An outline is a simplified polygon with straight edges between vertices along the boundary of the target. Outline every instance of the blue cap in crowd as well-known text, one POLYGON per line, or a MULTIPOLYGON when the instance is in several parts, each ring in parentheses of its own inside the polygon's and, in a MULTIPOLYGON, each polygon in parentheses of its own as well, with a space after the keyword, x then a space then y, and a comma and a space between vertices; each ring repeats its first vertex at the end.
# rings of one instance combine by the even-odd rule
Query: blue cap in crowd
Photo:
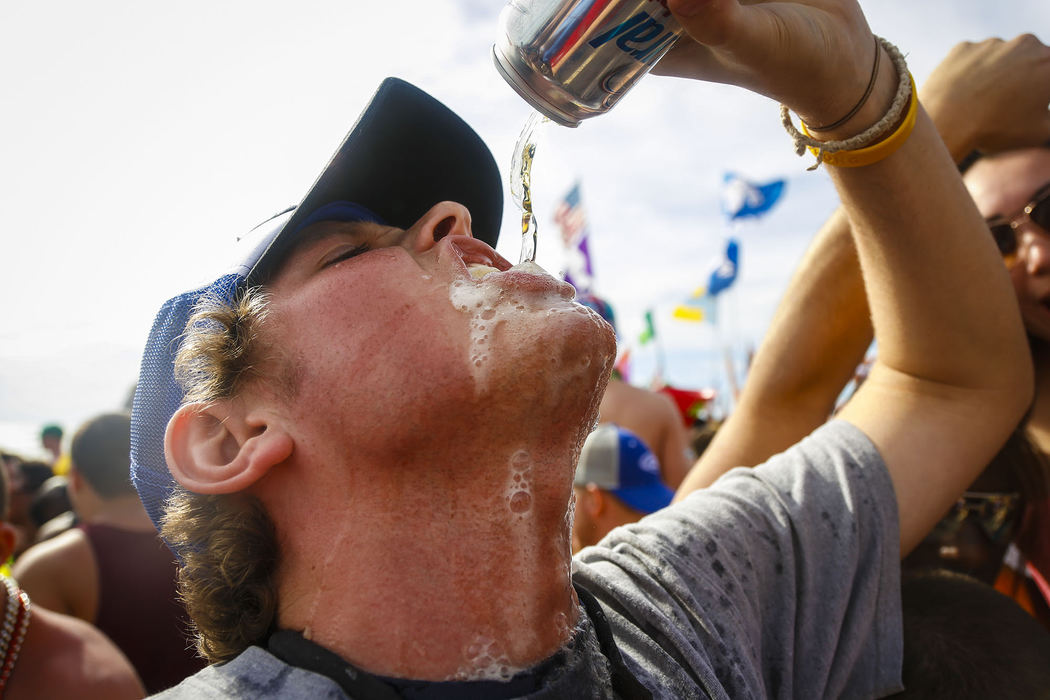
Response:
POLYGON ((585 441, 576 470, 574 482, 578 487, 592 484, 611 493, 632 508, 647 515, 668 506, 675 494, 662 480, 658 460, 645 443, 635 434, 615 424, 601 424, 585 441))

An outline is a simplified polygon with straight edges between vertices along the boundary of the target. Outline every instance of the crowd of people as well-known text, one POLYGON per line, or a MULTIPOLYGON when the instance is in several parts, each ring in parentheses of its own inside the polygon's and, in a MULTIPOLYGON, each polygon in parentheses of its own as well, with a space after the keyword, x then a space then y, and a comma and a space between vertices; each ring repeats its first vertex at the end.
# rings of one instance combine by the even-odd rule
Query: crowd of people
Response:
POLYGON ((682 78, 732 83, 779 100, 800 155, 808 148, 836 185, 842 204, 812 241, 753 360, 732 413, 716 426, 682 415, 667 396, 613 376, 617 342, 612 307, 526 264, 512 265, 495 251, 502 211, 502 178, 485 144, 459 117, 419 88, 394 78, 384 82, 301 203, 257 228, 234 270, 164 303, 150 332, 131 406, 94 416, 66 437, 58 425, 42 427, 43 460, 3 451, 0 473, 0 556, 6 560, 0 633, 0 696, 134 698, 491 697, 578 698, 1050 697, 1050 49, 1033 35, 958 44, 917 91, 899 49, 872 34, 857 2, 744 3, 668 1, 687 33, 656 69, 682 78))

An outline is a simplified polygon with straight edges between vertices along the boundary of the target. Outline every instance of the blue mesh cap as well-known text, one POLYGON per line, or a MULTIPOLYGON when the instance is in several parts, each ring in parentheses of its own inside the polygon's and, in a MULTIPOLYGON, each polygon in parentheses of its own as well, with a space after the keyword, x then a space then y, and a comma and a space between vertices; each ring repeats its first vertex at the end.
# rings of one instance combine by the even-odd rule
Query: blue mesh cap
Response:
POLYGON ((173 375, 174 360, 187 322, 199 300, 206 296, 230 300, 247 284, 264 284, 292 245, 299 230, 320 220, 371 220, 408 229, 438 201, 458 201, 470 210, 474 235, 495 248, 502 216, 502 185, 498 167, 485 143, 463 120, 437 100, 401 79, 387 78, 382 84, 299 205, 282 213, 255 229, 244 257, 216 281, 168 300, 157 314, 144 350, 132 408, 131 443, 131 478, 154 524, 159 526, 164 504, 176 486, 168 470, 164 454, 164 437, 168 421, 182 403, 184 394, 173 375))
POLYGON ((599 488, 608 491, 632 508, 645 514, 650 514, 670 504, 674 493, 662 480, 658 460, 643 440, 632 432, 614 424, 608 423, 598 426, 587 438, 582 449, 573 482, 578 486, 593 484, 599 488))

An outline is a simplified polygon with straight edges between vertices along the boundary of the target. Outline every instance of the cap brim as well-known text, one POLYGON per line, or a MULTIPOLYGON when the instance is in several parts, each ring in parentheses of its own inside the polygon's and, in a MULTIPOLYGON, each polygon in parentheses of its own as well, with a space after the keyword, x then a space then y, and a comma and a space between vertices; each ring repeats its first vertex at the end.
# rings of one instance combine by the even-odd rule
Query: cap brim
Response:
POLYGON ((650 514, 668 506, 674 497, 674 492, 659 482, 643 486, 627 487, 610 490, 614 495, 632 508, 646 514, 650 514))
POLYGON ((299 224, 316 208, 334 201, 348 201, 363 205, 394 226, 409 228, 436 203, 448 200, 461 203, 471 212, 473 236, 495 247, 502 217, 503 193, 500 172, 487 146, 466 122, 439 101, 409 83, 396 78, 386 78, 310 190, 251 267, 247 277, 249 284, 263 284, 292 246, 299 224))

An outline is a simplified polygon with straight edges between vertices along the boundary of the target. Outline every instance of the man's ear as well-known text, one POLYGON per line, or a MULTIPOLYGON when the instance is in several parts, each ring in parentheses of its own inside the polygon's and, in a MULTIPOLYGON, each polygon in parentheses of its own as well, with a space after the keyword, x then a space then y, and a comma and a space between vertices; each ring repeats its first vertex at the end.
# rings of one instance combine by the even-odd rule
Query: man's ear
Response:
POLYGON ((266 474, 270 468, 282 462, 292 454, 294 442, 273 415, 259 410, 248 411, 240 401, 220 400, 208 403, 193 403, 182 406, 171 418, 165 432, 165 455, 171 475, 186 489, 200 494, 222 494, 242 491, 266 474))
POLYGON ((68 473, 68 477, 67 487, 72 491, 81 491, 85 485, 84 478, 77 468, 75 464, 72 464, 68 473))
POLYGON ((599 517, 606 509, 607 505, 603 491, 593 483, 588 483, 584 489, 585 495, 583 507, 587 510, 588 515, 593 519, 599 517))

